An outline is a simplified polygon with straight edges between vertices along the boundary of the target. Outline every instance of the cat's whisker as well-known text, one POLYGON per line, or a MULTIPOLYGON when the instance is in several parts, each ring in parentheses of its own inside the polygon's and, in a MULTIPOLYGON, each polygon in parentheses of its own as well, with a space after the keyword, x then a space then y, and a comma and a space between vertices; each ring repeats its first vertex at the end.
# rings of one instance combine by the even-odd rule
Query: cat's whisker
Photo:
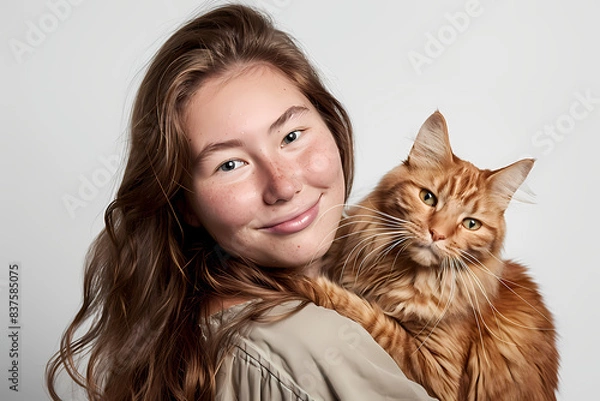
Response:
POLYGON ((407 221, 399 218, 395 216, 389 214, 377 209, 367 207, 363 205, 356 205, 355 208, 357 209, 359 208, 369 212, 374 213, 374 215, 367 215, 369 216, 387 220, 399 223, 406 223, 407 221))
MULTIPOLYGON (((326 236, 322 239, 320 243, 318 244, 317 249, 311 258, 309 263, 308 264, 308 265, 312 265, 312 264, 315 260, 315 256, 319 254, 319 252, 325 244, 326 243, 328 243, 328 246, 332 246, 329 244, 327 239, 328 239, 330 235, 336 233, 338 229, 339 228, 335 227, 329 231, 326 236)), ((333 210, 334 210, 340 207, 340 206, 344 208, 348 205, 344 203, 342 204, 337 204, 332 206, 328 209, 324 211, 323 215, 319 219, 324 218, 325 215, 333 210)))
POLYGON ((377 233, 366 236, 348 252, 347 256, 343 264, 342 271, 343 273, 353 260, 352 266, 356 266, 353 270, 355 274, 355 280, 359 279, 362 268, 367 264, 374 266, 376 266, 378 261, 385 256, 377 251, 379 251, 384 248, 388 248, 391 244, 387 241, 383 241, 380 245, 376 246, 365 255, 362 254, 364 249, 379 237, 384 236, 398 237, 400 238, 393 243, 402 243, 405 239, 402 235, 405 234, 401 231, 396 233, 388 231, 384 233, 377 233), (360 257, 362 259, 357 267, 356 265, 360 257), (376 258, 371 257, 375 254, 376 258))
POLYGON ((456 267, 457 271, 462 272, 458 276, 462 283, 462 287, 464 288, 464 293, 466 297, 468 302, 471 306, 474 318, 480 337, 482 339, 482 332, 480 323, 481 309, 477 297, 475 296, 476 292, 475 287, 473 283, 470 275, 468 275, 468 269, 460 258, 454 258, 453 261, 456 267), (465 272, 467 272, 467 276, 465 276, 465 272))
MULTIPOLYGON (((526 286, 524 286, 513 281, 509 281, 505 280, 507 282, 509 282, 515 286, 521 288, 529 290, 531 290, 531 288, 526 286)), ((501 263, 505 263, 504 261, 499 258, 493 253, 489 251, 487 251, 487 255, 488 254, 493 258, 496 260, 501 263)))
MULTIPOLYGON (((358 226, 358 229, 345 234, 337 236, 336 241, 343 241, 354 236, 366 236, 348 252, 346 259, 341 267, 340 272, 339 280, 342 280, 348 266, 354 261, 355 266, 362 253, 362 249, 379 236, 384 236, 400 237, 393 243, 398 246, 409 239, 410 231, 406 230, 403 225, 405 221, 373 209, 362 207, 368 211, 374 212, 376 214, 355 214, 344 219, 340 225, 340 229, 345 229, 351 226, 358 226)), ((374 260, 369 260, 369 264, 378 262, 389 253, 385 251, 382 255, 374 260)), ((355 272, 358 278, 363 265, 361 262, 358 268, 355 272)), ((389 247, 390 252, 393 247, 389 247)))
POLYGON ((378 232, 389 233, 391 229, 394 233, 402 233, 409 234, 411 233, 401 225, 395 224, 383 224, 379 222, 374 222, 368 219, 362 220, 345 220, 338 226, 342 229, 355 225, 359 225, 360 226, 357 230, 340 235, 336 236, 336 241, 338 241, 349 238, 353 236, 362 236, 366 232, 378 232))
POLYGON ((394 227, 383 228, 381 227, 362 227, 360 233, 353 232, 342 235, 337 236, 335 240, 341 240, 350 238, 354 236, 362 236, 366 234, 373 233, 379 233, 388 234, 392 233, 395 235, 403 234, 408 235, 412 234, 409 231, 402 228, 394 227))
MULTIPOLYGON (((375 230, 389 233, 391 228, 396 233, 401 234, 398 232, 399 224, 405 223, 405 221, 384 213, 378 211, 374 209, 364 208, 377 214, 373 215, 357 215, 351 218, 343 219, 339 227, 346 227, 353 224, 367 223, 368 226, 372 226, 373 218, 379 220, 379 226, 372 227, 368 230, 375 230), (356 220, 356 217, 364 217, 366 220, 356 220)), ((334 205, 324 212, 321 218, 331 211, 339 208, 340 206, 347 207, 347 204, 339 204, 334 205)), ((359 235, 361 230, 357 231, 359 232, 350 233, 343 236, 340 236, 335 239, 337 241, 345 239, 352 235, 359 235)), ((318 246, 317 250, 321 249, 327 241, 328 235, 321 242, 318 246)), ((338 227, 336 227, 327 234, 330 234, 338 231, 338 227)), ((308 264, 310 264, 315 261, 313 256, 308 264)), ((409 234, 409 232, 405 230, 405 234, 409 234)), ((319 253, 316 251, 315 255, 319 253)))
MULTIPOLYGON (((469 268, 462 259, 459 263, 463 264, 464 270, 469 276, 471 282, 477 284, 481 293, 493 312, 493 316, 496 322, 497 331, 501 333, 501 325, 498 319, 498 315, 499 315, 506 320, 511 321, 496 309, 493 302, 489 297, 481 281, 469 268)), ((493 336, 498 340, 507 344, 517 346, 518 344, 505 338, 502 338, 489 326, 487 321, 483 317, 480 311, 481 321, 489 333, 493 336)), ((516 321, 511 323, 516 324, 516 321)))
POLYGON ((383 283, 384 286, 392 280, 392 273, 394 272, 398 259, 404 252, 406 248, 410 245, 411 241, 415 237, 403 237, 398 239, 390 245, 389 249, 385 255, 386 256, 390 252, 397 250, 396 254, 393 260, 390 264, 388 273, 386 279, 383 283))
MULTIPOLYGON (((478 302, 473 299, 471 292, 467 290, 465 293, 468 300, 472 307, 475 323, 477 327, 480 339, 480 343, 482 347, 482 353, 485 360, 489 365, 488 353, 483 340, 483 334, 480 321, 481 313, 478 302)), ((471 276, 464 277, 466 276, 459 274, 458 277, 462 282, 465 289, 468 289, 466 278, 471 276)), ((460 264, 462 262, 459 258, 455 258, 456 263, 460 264)), ((475 290, 474 285, 470 279, 469 281, 474 292, 475 290)))
MULTIPOLYGON (((334 241, 342 241, 354 235, 358 235, 362 231, 363 233, 370 230, 362 230, 357 232, 348 234, 335 238, 334 241)), ((361 221, 347 221, 348 220, 341 222, 340 227, 345 227, 353 224, 357 224, 361 222, 361 221)), ((349 258, 348 257, 341 270, 339 280, 341 280, 343 276, 345 268, 348 262, 349 258)), ((389 228, 381 227, 372 229, 384 233, 389 231, 389 228)), ((329 234, 333 232, 338 232, 338 227, 330 231, 329 234)), ((323 244, 325 239, 321 241, 318 247, 319 250, 323 244)), ((312 257, 311 262, 315 261, 312 257)), ((368 223, 371 221, 362 221, 368 223)), ((391 228, 396 228, 395 226, 391 228)), ((329 236, 325 237, 326 238, 329 236)), ((358 258, 358 253, 357 256, 358 258)))
MULTIPOLYGON (((480 292, 485 299, 488 304, 493 307, 493 302, 489 297, 485 288, 479 277, 472 272, 467 264, 462 260, 457 258, 457 262, 461 265, 462 271, 466 272, 470 276, 471 282, 476 284, 480 291, 480 292)), ((482 264, 480 265, 489 271, 486 266, 482 264)), ((475 291, 474 287, 471 288, 475 291)))
MULTIPOLYGON (((452 301, 454 296, 455 282, 455 277, 453 277, 451 284, 450 294, 444 308, 437 318, 431 329, 426 337, 419 345, 413 354, 417 352, 424 346, 427 341, 433 334, 433 333, 445 316, 450 307, 452 301)), ((455 276, 456 271, 447 265, 452 262, 449 258, 444 258, 440 266, 441 270, 440 276, 444 276, 447 271, 449 271, 455 276)), ((416 335, 415 337, 419 337, 431 323, 434 318, 432 317, 423 327, 416 335)), ((438 300, 437 307, 438 309, 442 301, 445 289, 445 286, 442 285, 440 295, 438 300)), ((444 283, 441 280, 440 283, 444 283)))
POLYGON ((404 237, 397 237, 397 239, 391 241, 376 260, 378 261, 383 260, 388 257, 389 253, 396 252, 393 260, 390 264, 390 268, 393 269, 398 259, 406 245, 410 238, 404 237))
MULTIPOLYGON (((528 301, 509 286, 507 285, 507 281, 495 274, 485 265, 472 255, 465 251, 460 251, 465 255, 466 259, 486 273, 497 279, 499 283, 540 315, 544 319, 550 323, 553 323, 548 317, 528 301)), ((521 324, 513 320, 508 318, 499 311, 497 309, 491 301, 489 301, 493 311, 512 324, 519 327, 532 330, 555 330, 550 328, 546 329, 547 328, 532 327, 521 324)), ((518 284, 511 281, 510 283, 518 287, 530 290, 529 288, 518 284)))
MULTIPOLYGON (((515 295, 522 301, 539 314, 545 320, 549 323, 552 323, 551 319, 550 319, 543 313, 509 286, 508 286, 507 282, 517 287, 522 288, 527 290, 531 290, 529 287, 523 286, 516 283, 512 281, 508 281, 502 278, 495 274, 486 266, 477 259, 473 257, 474 264, 480 268, 483 271, 491 275, 497 279, 500 284, 515 295)), ((522 325, 510 319, 505 316, 494 307, 494 311, 498 312, 502 317, 513 324, 526 329, 537 330, 555 330, 536 327, 530 327, 522 325)), ((465 251, 465 254, 472 257, 469 253, 465 251)), ((496 256, 489 252, 495 258, 496 256)))
POLYGON ((339 240, 349 238, 356 236, 361 237, 365 232, 376 232, 403 231, 408 234, 410 232, 404 226, 396 224, 392 224, 381 222, 375 222, 367 220, 354 220, 350 221, 344 221, 340 224, 338 233, 335 240, 339 240), (339 235, 341 231, 343 234, 339 235))
POLYGON ((342 235, 335 237, 337 241, 350 238, 353 236, 362 236, 366 234, 373 233, 381 233, 389 236, 391 232, 395 235, 404 234, 411 234, 407 230, 401 229, 395 227, 391 228, 370 227, 368 228, 362 228, 360 233, 355 232, 342 235))
POLYGON ((390 227, 396 227, 403 226, 409 222, 402 220, 394 220, 377 216, 365 214, 358 214, 351 217, 344 219, 342 223, 354 223, 367 222, 370 224, 377 224, 381 226, 390 227))
MULTIPOLYGON (((384 242, 382 245, 375 248, 370 252, 366 256, 360 264, 359 268, 357 271, 357 277, 360 273, 360 271, 364 265, 368 263, 371 267, 379 266, 381 261, 387 257, 390 253, 399 248, 403 248, 405 243, 411 239, 400 235, 404 233, 398 232, 394 241, 384 242), (371 259, 371 255, 375 253, 383 248, 383 251, 379 252, 377 257, 371 259)), ((395 256, 393 265, 396 261, 398 257, 401 253, 401 251, 397 251, 395 256)))
MULTIPOLYGON (((378 251, 382 247, 388 247, 389 249, 388 254, 396 246, 401 244, 409 238, 406 237, 407 231, 401 229, 395 230, 391 230, 388 228, 382 228, 375 227, 361 230, 360 234, 364 236, 348 253, 342 270, 343 272, 353 258, 355 262, 358 262, 358 258, 361 257, 364 248, 376 241, 381 242, 382 246, 378 246, 374 249, 378 251), (390 237, 390 241, 381 241, 381 237, 390 237), (392 241, 391 238, 397 238, 392 241)), ((372 263, 380 261, 386 254, 381 255, 376 259, 370 257, 374 251, 370 251, 360 264, 359 269, 365 263, 372 263)), ((338 237, 338 240, 343 240, 348 238, 352 235, 350 234, 338 237)))

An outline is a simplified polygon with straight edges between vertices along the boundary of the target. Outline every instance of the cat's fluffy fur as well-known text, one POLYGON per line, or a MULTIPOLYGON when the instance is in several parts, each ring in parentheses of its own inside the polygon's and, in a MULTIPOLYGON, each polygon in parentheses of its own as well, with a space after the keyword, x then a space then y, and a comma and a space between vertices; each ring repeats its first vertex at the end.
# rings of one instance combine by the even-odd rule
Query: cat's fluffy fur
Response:
POLYGON ((374 191, 358 205, 350 209, 339 230, 338 237, 328 255, 332 269, 328 273, 331 280, 319 278, 320 288, 326 290, 315 296, 316 303, 332 308, 362 324, 393 357, 408 377, 422 384, 431 395, 444 401, 455 400, 555 400, 558 380, 558 355, 552 315, 546 307, 536 285, 521 265, 500 259, 505 231, 504 213, 513 195, 533 166, 533 160, 525 159, 499 170, 482 170, 454 155, 449 144, 447 125, 441 113, 435 112, 422 126, 407 160, 384 176, 374 191))

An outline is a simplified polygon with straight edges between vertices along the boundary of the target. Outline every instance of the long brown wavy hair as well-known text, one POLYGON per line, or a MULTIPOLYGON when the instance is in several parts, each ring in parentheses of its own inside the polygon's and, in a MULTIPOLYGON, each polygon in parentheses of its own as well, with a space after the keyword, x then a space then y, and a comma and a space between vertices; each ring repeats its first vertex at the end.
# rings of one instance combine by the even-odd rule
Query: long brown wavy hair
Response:
POLYGON ((303 52, 290 36, 275 28, 268 17, 248 6, 226 5, 212 10, 186 23, 165 42, 150 64, 140 87, 133 107, 128 158, 120 188, 105 212, 105 226, 91 246, 86 260, 83 301, 81 307, 62 337, 59 350, 48 364, 46 374, 48 392, 55 401, 60 399, 57 388, 61 372, 65 371, 76 384, 82 387, 90 400, 208 400, 214 397, 216 372, 233 335, 252 319, 258 319, 266 309, 286 300, 304 299, 299 290, 303 283, 301 272, 289 269, 269 269, 226 255, 204 229, 187 225, 183 217, 186 207, 184 194, 191 176, 191 155, 183 123, 183 113, 190 98, 205 80, 224 74, 236 67, 257 63, 268 63, 283 72, 315 106, 336 140, 345 174, 346 195, 350 192, 353 176, 353 148, 351 124, 345 110, 326 88, 303 52), (200 323, 209 315, 206 306, 209 299, 233 296, 263 299, 238 319, 212 336, 200 323))

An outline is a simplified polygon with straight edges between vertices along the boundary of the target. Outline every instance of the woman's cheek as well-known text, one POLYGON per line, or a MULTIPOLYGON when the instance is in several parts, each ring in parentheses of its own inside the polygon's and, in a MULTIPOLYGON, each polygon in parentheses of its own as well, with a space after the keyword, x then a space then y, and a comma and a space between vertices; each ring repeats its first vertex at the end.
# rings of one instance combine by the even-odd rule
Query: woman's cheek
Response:
POLYGON ((220 188, 217 186, 210 190, 200 208, 201 219, 209 231, 219 231, 226 227, 235 228, 246 223, 252 217, 247 214, 249 210, 255 210, 252 206, 252 199, 256 196, 254 191, 248 188, 238 188, 237 186, 220 188))
POLYGON ((343 176, 341 160, 338 150, 333 142, 333 148, 331 145, 326 147, 320 148, 315 147, 310 151, 305 163, 304 167, 309 177, 313 177, 324 183, 331 183, 343 176))

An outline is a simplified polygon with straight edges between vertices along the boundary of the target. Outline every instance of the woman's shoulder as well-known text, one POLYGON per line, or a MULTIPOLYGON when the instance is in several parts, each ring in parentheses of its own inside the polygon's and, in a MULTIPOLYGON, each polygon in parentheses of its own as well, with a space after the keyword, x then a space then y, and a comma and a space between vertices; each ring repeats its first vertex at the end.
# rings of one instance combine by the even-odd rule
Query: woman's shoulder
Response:
POLYGON ((277 359, 273 360, 265 356, 264 352, 246 337, 242 337, 234 347, 232 351, 224 360, 217 374, 216 400, 221 401, 229 400, 248 401, 254 400, 293 401, 314 401, 315 399, 306 391, 301 386, 288 370, 277 364, 277 359))
MULTIPOLYGON (((298 301, 289 301, 274 307, 258 322, 251 322, 247 328, 240 336, 241 341, 247 349, 254 348, 261 353, 268 359, 275 359, 286 357, 295 360, 296 354, 306 356, 313 356, 320 358, 326 355, 330 357, 343 350, 353 349, 365 342, 374 345, 374 340, 360 325, 332 310, 310 303, 303 305, 298 301)), ((251 306, 254 301, 250 301, 222 311, 219 315, 219 322, 227 321, 243 311, 247 307, 251 306)))
MULTIPOLYGON (((277 400, 311 401, 316 399, 329 400, 334 398, 326 394, 330 391, 315 388, 317 383, 321 388, 324 381, 314 361, 315 350, 322 341, 315 341, 314 336, 307 332, 308 324, 314 324, 321 314, 330 315, 327 310, 311 304, 303 306, 298 302, 287 302, 271 309, 263 318, 261 322, 253 322, 239 335, 231 354, 227 357, 219 370, 217 400, 235 399, 248 400, 262 399, 277 400)), ((222 311, 219 315, 220 322, 231 319, 253 303, 252 301, 222 311)))
POLYGON ((298 352, 323 356, 325 351, 329 355, 337 350, 357 348, 361 342, 374 342, 370 335, 357 323, 339 314, 333 310, 309 303, 298 310, 298 302, 289 302, 273 308, 269 314, 275 320, 271 322, 253 324, 248 333, 249 339, 260 344, 264 342, 268 343, 270 349, 282 352, 293 352, 295 348, 298 352), (277 318, 284 315, 284 318, 277 318))
MULTIPOLYGON (((319 334, 319 339, 325 342, 329 339, 335 339, 356 340, 355 336, 346 336, 345 333, 351 328, 363 335, 369 335, 360 325, 330 309, 319 306, 309 302, 304 305, 299 301, 289 301, 275 306, 264 315, 260 322, 252 322, 243 336, 253 340, 259 340, 263 337, 269 337, 274 336, 280 339, 282 333, 288 334, 287 342, 293 338, 299 336, 302 344, 311 347, 315 345, 315 337, 307 341, 307 334, 319 334)), ((250 300, 225 309, 211 316, 211 322, 218 325, 229 321, 245 311, 244 310, 260 300, 250 300)))
POLYGON ((302 400, 320 399, 325 400, 343 399, 347 400, 370 399, 374 400, 395 399, 399 394, 407 400, 417 400, 428 399, 420 386, 408 381, 392 359, 361 326, 331 310, 309 303, 300 308, 297 302, 289 302, 273 308, 264 321, 252 323, 247 332, 243 334, 229 362, 230 377, 236 377, 235 381, 247 381, 251 392, 257 391, 255 379, 260 378, 261 391, 268 391, 267 399, 278 399, 283 391, 287 396, 281 399, 302 400), (278 396, 272 396, 276 388, 278 396))

